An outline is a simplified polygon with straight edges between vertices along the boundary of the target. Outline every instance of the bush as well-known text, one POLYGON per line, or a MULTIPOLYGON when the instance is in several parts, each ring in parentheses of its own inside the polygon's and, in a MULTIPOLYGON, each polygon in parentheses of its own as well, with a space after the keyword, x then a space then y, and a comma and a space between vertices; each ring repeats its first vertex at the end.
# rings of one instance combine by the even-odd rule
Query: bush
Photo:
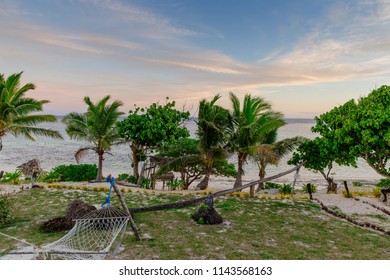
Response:
POLYGON ((265 189, 278 189, 282 186, 280 184, 271 182, 266 182, 265 185, 265 189))
MULTIPOLYGON (((306 193, 310 193, 309 192, 307 184, 303 184, 302 187, 302 192, 306 193)), ((317 187, 314 184, 310 183, 311 192, 314 193, 317 191, 317 187)))
POLYGON ((143 178, 142 183, 141 181, 141 185, 140 187, 145 189, 149 189, 151 184, 152 180, 148 178, 143 178))
POLYGON ((20 178, 22 174, 22 172, 21 170, 17 170, 14 172, 6 172, 3 177, 2 180, 2 181, 7 182, 12 182, 14 184, 18 184, 20 182, 20 178))
POLYGON ((184 189, 184 181, 179 179, 175 178, 172 183, 171 181, 167 182, 167 186, 171 188, 171 190, 180 190, 184 189))
POLYGON ((386 178, 384 178, 380 180, 376 185, 377 187, 382 188, 389 187, 390 185, 390 179, 386 178))
POLYGON ((121 181, 125 181, 129 183, 137 184, 137 180, 135 176, 127 174, 128 173, 123 173, 118 175, 118 180, 121 181))
POLYGON ((291 194, 292 192, 292 185, 290 184, 284 184, 279 187, 279 192, 282 194, 291 194))
POLYGON ((363 186, 363 183, 359 182, 352 182, 352 185, 356 187, 361 186, 363 186))
POLYGON ((11 212, 10 205, 11 207, 12 200, 9 195, 0 195, 0 225, 4 225, 9 224, 13 222, 14 218, 11 212))
POLYGON ((69 181, 76 182, 92 180, 96 178, 97 172, 97 168, 96 164, 80 164, 76 165, 62 165, 58 166, 53 169, 46 175, 40 181, 48 182, 69 181))

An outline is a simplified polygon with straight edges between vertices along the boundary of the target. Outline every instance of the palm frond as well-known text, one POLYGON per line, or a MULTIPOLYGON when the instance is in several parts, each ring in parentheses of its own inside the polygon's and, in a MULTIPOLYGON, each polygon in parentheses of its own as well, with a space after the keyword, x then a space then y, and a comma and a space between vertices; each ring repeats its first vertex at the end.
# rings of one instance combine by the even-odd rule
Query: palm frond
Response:
POLYGON ((14 125, 16 126, 10 126, 9 131, 16 137, 20 136, 20 135, 34 141, 36 139, 31 135, 49 137, 59 139, 63 139, 63 138, 59 132, 54 130, 41 128, 26 126, 14 125))
POLYGON ((255 146, 254 146, 249 149, 249 153, 254 160, 263 162, 267 164, 277 165, 281 157, 280 156, 274 148, 274 145, 270 144, 259 144, 255 146))
POLYGON ((80 148, 75 154, 75 156, 74 154, 77 163, 80 163, 81 158, 85 156, 89 150, 94 150, 94 148, 92 147, 82 147, 84 148, 80 148))
POLYGON ((35 125, 40 123, 49 122, 56 122, 57 120, 57 118, 55 116, 51 115, 26 115, 28 116, 24 116, 16 117, 13 121, 14 124, 22 125, 27 126, 35 125))
POLYGON ((196 165, 202 164, 203 162, 200 156, 198 155, 186 155, 179 157, 175 158, 171 158, 168 162, 160 166, 160 167, 157 172, 157 175, 161 175, 171 171, 179 172, 185 168, 196 165))
POLYGON ((274 145, 274 149, 281 158, 291 152, 301 144, 307 141, 308 139, 304 137, 298 136, 297 137, 289 138, 284 139, 275 143, 274 145))

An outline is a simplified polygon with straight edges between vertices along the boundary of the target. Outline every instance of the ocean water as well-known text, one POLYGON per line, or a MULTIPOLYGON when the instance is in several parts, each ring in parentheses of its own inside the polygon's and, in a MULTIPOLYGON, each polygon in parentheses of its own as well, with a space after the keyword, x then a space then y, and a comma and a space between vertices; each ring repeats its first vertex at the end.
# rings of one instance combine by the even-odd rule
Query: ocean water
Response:
MULTIPOLYGON (((58 140, 41 137, 37 137, 35 142, 22 138, 15 138, 8 134, 3 140, 3 149, 0 153, 0 170, 9 171, 14 171, 16 167, 32 159, 37 158, 41 163, 42 169, 49 171, 56 166, 64 164, 76 164, 74 154, 79 148, 88 146, 89 144, 81 141, 71 140, 67 135, 65 131, 65 125, 58 121, 55 123, 43 124, 42 127, 58 130, 66 140, 58 140)), ((130 147, 124 144, 112 147, 111 155, 106 154, 103 166, 103 175, 112 174, 116 176, 121 173, 131 173, 132 169, 130 163, 130 147)), ((377 181, 382 177, 366 164, 364 160, 359 159, 358 168, 349 167, 335 166, 333 171, 333 175, 336 180, 362 181, 377 181)), ((310 129, 314 123, 310 120, 290 119, 286 125, 280 129, 278 135, 279 139, 297 136, 302 136, 313 139, 316 135, 311 132, 310 129)), ((292 168, 286 163, 291 156, 290 154, 283 158, 278 166, 269 166, 267 169, 267 175, 273 175, 292 168)), ((244 180, 247 181, 258 179, 258 172, 256 164, 249 160, 245 166, 245 171, 244 180)), ((324 181, 322 176, 302 168, 300 172, 300 181, 305 182, 313 182, 324 181)), ((81 160, 82 163, 97 163, 97 155, 91 152, 81 160)), ((195 122, 189 122, 186 124, 192 136, 194 136, 196 126, 195 122)), ((291 182, 295 175, 291 174, 278 181, 291 182)), ((232 156, 229 161, 236 164, 236 157, 232 156)))

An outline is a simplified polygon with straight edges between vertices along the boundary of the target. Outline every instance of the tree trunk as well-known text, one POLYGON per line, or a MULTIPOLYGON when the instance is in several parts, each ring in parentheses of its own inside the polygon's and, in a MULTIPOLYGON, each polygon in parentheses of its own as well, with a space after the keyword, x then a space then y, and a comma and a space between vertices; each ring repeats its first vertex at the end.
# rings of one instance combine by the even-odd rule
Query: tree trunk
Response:
MULTIPOLYGON (((262 180, 265 176, 266 174, 264 168, 261 168, 259 171, 259 179, 262 180)), ((258 185, 258 187, 256 191, 256 192, 260 192, 259 191, 264 189, 265 188, 264 186, 264 182, 260 182, 258 185)))
POLYGON ((337 193, 337 184, 335 183, 334 182, 332 177, 328 177, 325 173, 324 171, 320 171, 320 172, 326 180, 328 184, 327 191, 328 193, 333 192, 337 193))
POLYGON ((239 187, 243 186, 242 185, 243 166, 244 159, 242 154, 240 152, 238 155, 238 171, 235 183, 234 184, 234 188, 239 187))
POLYGON ((209 178, 210 175, 209 174, 205 174, 205 176, 197 186, 196 188, 202 190, 204 190, 208 188, 209 178))
POLYGON ((255 186, 253 185, 254 186, 250 186, 250 198, 254 198, 255 190, 255 186))
POLYGON ((132 158, 133 174, 138 181, 139 175, 139 171, 138 167, 139 163, 139 152, 135 144, 131 144, 130 146, 132 153, 132 158))
POLYGON ((102 181, 103 167, 103 162, 104 158, 103 157, 103 153, 99 153, 98 156, 98 168, 97 172, 96 181, 98 182, 102 181))

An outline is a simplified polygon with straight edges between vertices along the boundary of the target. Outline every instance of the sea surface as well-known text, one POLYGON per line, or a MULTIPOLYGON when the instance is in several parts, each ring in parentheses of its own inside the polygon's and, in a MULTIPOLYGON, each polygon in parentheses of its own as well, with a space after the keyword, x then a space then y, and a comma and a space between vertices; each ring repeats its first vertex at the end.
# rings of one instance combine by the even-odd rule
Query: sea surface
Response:
MULTIPOLYGON (((16 167, 32 159, 36 158, 41 162, 41 166, 44 170, 49 171, 56 166, 64 164, 76 164, 74 154, 79 148, 88 146, 89 143, 73 140, 68 137, 65 131, 65 125, 59 120, 55 123, 51 123, 40 125, 43 127, 53 129, 59 131, 66 140, 58 140, 47 138, 37 137, 35 142, 22 138, 18 138, 8 135, 3 139, 3 148, 0 152, 0 170, 9 171, 15 171, 16 167)), ((122 173, 132 173, 132 169, 130 163, 130 149, 128 145, 113 146, 111 151, 112 155, 106 154, 103 166, 103 175, 112 174, 115 176, 122 173)), ((359 159, 358 168, 335 166, 333 172, 333 176, 337 180, 359 181, 363 182, 367 181, 374 182, 382 177, 366 164, 364 160, 359 159)), ((279 130, 278 136, 279 140, 286 138, 297 136, 303 136, 309 138, 317 137, 310 130, 314 123, 313 120, 305 119, 288 119, 286 125, 279 130)), ((247 181, 258 179, 258 172, 257 165, 253 162, 250 159, 245 166, 245 171, 244 180, 247 181)), ((300 172, 299 181, 306 182, 313 182, 324 181, 322 175, 303 169, 300 172)), ((278 166, 269 166, 267 169, 267 175, 273 175, 293 167, 286 164, 291 154, 283 158, 278 166)), ((81 163, 97 163, 97 155, 91 152, 82 159, 81 163)), ((190 121, 186 124, 193 138, 196 130, 196 125, 194 121, 190 121)), ((288 182, 294 180, 294 175, 291 174, 284 177, 282 181, 288 182)), ((236 164, 236 157, 232 156, 229 161, 236 164)))

